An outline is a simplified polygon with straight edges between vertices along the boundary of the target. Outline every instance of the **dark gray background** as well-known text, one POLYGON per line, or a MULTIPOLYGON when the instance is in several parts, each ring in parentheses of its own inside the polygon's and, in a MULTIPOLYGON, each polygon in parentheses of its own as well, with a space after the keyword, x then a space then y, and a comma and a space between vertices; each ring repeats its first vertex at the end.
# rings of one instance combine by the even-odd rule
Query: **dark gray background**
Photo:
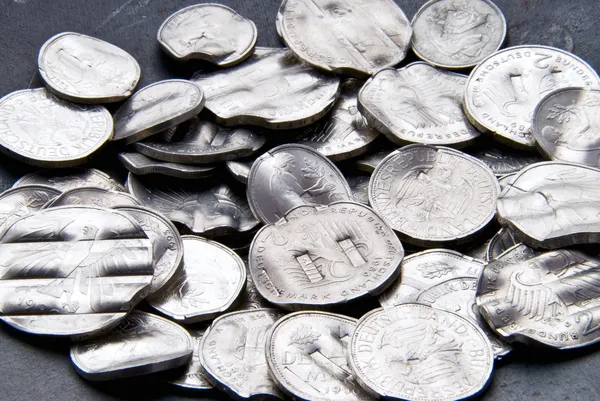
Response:
MULTIPOLYGON (((137 59, 142 69, 141 87, 156 81, 172 77, 189 78, 196 69, 208 67, 200 64, 179 65, 166 57, 161 51, 156 41, 157 30, 166 17, 181 8, 200 2, 184 0, 0 0, 0 96, 15 90, 42 85, 37 72, 37 55, 40 47, 50 36, 63 31, 73 31, 97 37, 123 48, 137 59)), ((89 383, 79 378, 72 368, 68 355, 68 343, 60 340, 27 336, 0 324, 0 401, 27 400, 177 400, 190 399, 223 400, 227 398, 216 393, 185 394, 163 383, 161 375, 106 383, 89 383)), ((480 398, 487 401, 532 399, 541 401, 574 400, 589 401, 600 400, 600 345, 579 350, 558 352, 550 350, 520 347, 505 361, 498 364, 489 388, 480 398)), ((504 11, 509 27, 508 45, 537 44, 556 46, 574 52, 597 69, 600 63, 600 54, 594 45, 599 33, 600 9, 596 0, 497 0, 497 4, 504 11)), ((223 0, 222 2, 256 23, 259 31, 258 46, 280 46, 275 27, 275 17, 280 0, 223 0)), ((0 189, 6 189, 29 168, 2 156, 0 160, 0 189)), ((396 0, 410 19, 422 4, 424 0, 396 0)), ((109 151, 96 157, 96 165, 116 167, 114 152, 109 151)))

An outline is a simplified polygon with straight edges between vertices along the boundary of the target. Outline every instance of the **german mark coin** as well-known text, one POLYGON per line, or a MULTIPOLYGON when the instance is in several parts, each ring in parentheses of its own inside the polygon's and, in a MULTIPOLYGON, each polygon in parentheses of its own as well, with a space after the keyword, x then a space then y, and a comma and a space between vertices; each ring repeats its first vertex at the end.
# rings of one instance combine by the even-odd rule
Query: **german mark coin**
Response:
POLYGON ((196 322, 209 320, 226 311, 238 300, 246 282, 246 271, 244 263, 233 251, 221 244, 195 236, 183 236, 183 267, 170 284, 148 299, 150 305, 162 313, 179 322, 188 324, 196 322))
POLYGON ((529 165, 543 161, 542 157, 536 153, 531 152, 518 152, 512 149, 501 146, 487 144, 474 151, 469 151, 468 153, 484 162, 494 173, 499 178, 509 174, 517 173, 522 169, 529 165))
POLYGON ((269 308, 270 304, 261 296, 252 278, 248 265, 248 261, 247 256, 242 258, 246 267, 246 279, 247 279, 245 288, 241 298, 242 298, 240 303, 237 307, 238 310, 249 310, 254 309, 269 308))
POLYGON ((221 236, 233 233, 247 233, 257 227, 259 223, 254 217, 245 198, 226 184, 222 184, 203 188, 192 184, 184 186, 149 186, 130 173, 128 179, 128 191, 145 206, 158 211, 173 221, 185 225, 194 233, 209 236, 221 236))
POLYGON ((279 11, 281 37, 289 48, 301 59, 319 68, 332 72, 357 76, 371 75, 383 68, 395 65, 404 59, 409 48, 412 31, 410 23, 401 9, 391 0, 379 0, 375 2, 364 0, 347 0, 333 3, 323 0, 289 0, 283 2, 279 11))
POLYGON ((137 206, 142 203, 125 192, 115 191, 91 187, 81 187, 72 189, 64 192, 45 206, 48 207, 69 206, 78 205, 93 205, 106 208, 114 208, 120 206, 137 206))
POLYGON ((119 325, 115 330, 102 337, 73 345, 70 353, 72 361, 77 372, 83 377, 89 380, 109 380, 151 373, 169 369, 184 365, 189 361, 193 350, 193 339, 185 329, 175 323, 149 313, 138 311, 132 311, 119 325))
POLYGON ((429 245, 452 242, 462 242, 467 241, 488 224, 495 215, 496 202, 498 198, 499 186, 493 173, 484 163, 462 152, 449 148, 421 145, 410 145, 393 152, 378 166, 371 178, 369 190, 369 197, 372 207, 408 242, 417 245, 429 245))
POLYGON ((564 88, 548 94, 538 105, 534 113, 533 132, 538 145, 544 154, 552 159, 600 167, 600 90, 580 88, 564 88))
POLYGON ((152 158, 170 162, 196 164, 212 163, 250 156, 263 146, 265 142, 265 137, 246 128, 224 128, 210 121, 194 118, 184 128, 184 136, 179 140, 172 139, 169 143, 157 138, 151 138, 145 141, 135 143, 134 146, 137 151, 152 158))
POLYGON ((104 106, 91 106, 73 104, 58 98, 44 88, 15 91, 0 99, 0 151, 29 164, 42 167, 68 167, 82 164, 112 136, 113 130, 112 116, 104 106))
POLYGON ((15 222, 0 238, 0 278, 2 282, 0 294, 0 305, 1 319, 13 327, 29 333, 68 336, 78 336, 98 333, 115 326, 146 294, 153 277, 152 244, 140 226, 127 214, 107 209, 88 206, 71 206, 44 210, 25 217, 15 222))
POLYGON ((367 81, 359 93, 358 99, 359 109, 373 127, 383 133, 390 140, 399 145, 410 143, 419 143, 437 145, 464 145, 478 137, 480 133, 469 122, 462 109, 462 102, 468 76, 440 70, 426 63, 417 62, 400 69, 386 69, 379 72, 367 81))
POLYGON ((306 146, 292 144, 277 147, 259 157, 253 164, 248 178, 247 195, 251 209, 256 217, 265 223, 273 223, 282 218, 292 208, 305 205, 326 205, 339 201, 352 200, 352 194, 343 175, 334 164, 312 148, 306 146))
POLYGON ((368 189, 369 188, 370 176, 364 175, 347 175, 346 179, 353 195, 354 201, 369 206, 368 189))
POLYGON ((183 242, 176 227, 165 217, 152 210, 137 206, 122 206, 115 209, 126 213, 135 219, 152 243, 153 253, 154 276, 147 295, 151 296, 172 282, 181 269, 183 258, 183 242))
POLYGON ((514 340, 523 341, 533 340, 560 349, 576 348, 597 342, 600 338, 598 307, 600 292, 600 257, 576 250, 559 250, 542 253, 534 251, 523 245, 516 245, 485 267, 478 293, 478 303, 484 316, 493 329, 502 335, 514 340))
POLYGON ((532 127, 533 115, 538 102, 546 95, 554 90, 571 86, 588 87, 597 87, 600 81, 597 74, 589 65, 574 55, 559 49, 541 46, 518 46, 502 50, 490 56, 477 65, 470 75, 466 88, 464 103, 464 109, 470 121, 482 131, 491 133, 499 140, 509 145, 520 147, 533 147, 535 143, 532 127))
POLYGON ((56 197, 60 195, 61 192, 50 187, 38 185, 28 185, 10 189, 0 194, 0 234, 8 228, 16 221, 21 218, 42 209, 43 206, 56 197))
POLYGON ((205 330, 203 329, 188 330, 194 342, 192 357, 187 365, 177 370, 173 370, 173 375, 168 380, 168 382, 178 387, 194 390, 210 390, 214 388, 206 376, 206 373, 200 362, 200 349, 202 340, 205 330))
POLYGON ((287 309, 329 306, 346 302, 370 295, 380 295, 400 274, 399 265, 404 255, 403 247, 392 229, 368 207, 354 202, 338 202, 328 206, 301 206, 292 210, 279 222, 263 227, 256 235, 251 246, 248 259, 251 275, 261 295, 270 302, 287 309))
POLYGON ((359 111, 357 96, 363 82, 355 79, 348 79, 342 83, 340 96, 329 113, 316 123, 302 129, 295 142, 312 147, 332 160, 340 161, 363 154, 378 136, 379 132, 369 127, 366 120, 359 111))
POLYGON ((202 89, 190 81, 174 79, 157 82, 142 88, 123 104, 114 117, 114 123, 115 131, 113 141, 124 141, 127 145, 148 137, 180 123, 198 114, 204 106, 204 97, 202 89))
POLYGON ((505 175, 498 177, 498 182, 502 191, 507 187, 511 185, 518 174, 518 173, 519 172, 505 175))
POLYGON ((119 159, 126 169, 134 174, 139 175, 157 174, 179 178, 190 179, 209 177, 215 172, 216 168, 212 166, 203 166, 166 162, 152 159, 140 153, 132 152, 124 152, 119 154, 119 159))
POLYGON ((413 28, 412 46, 413 50, 418 57, 431 64, 444 68, 460 69, 473 67, 485 58, 498 50, 504 41, 507 31, 507 25, 504 16, 498 7, 490 1, 484 0, 470 0, 457 2, 452 0, 431 0, 422 6, 413 19, 411 24, 413 28))
POLYGON ((48 88, 62 98, 80 103, 102 103, 117 102, 125 99, 131 95, 140 78, 140 67, 136 60, 128 53, 116 46, 96 38, 72 32, 65 32, 50 38, 40 49, 38 60, 39 71, 48 88))
POLYGON ((238 160, 233 160, 225 162, 225 167, 230 174, 238 181, 244 184, 247 184, 250 172, 252 165, 256 159, 251 157, 250 159, 238 160))
POLYGON ((266 352, 268 364, 273 377, 280 387, 297 399, 311 401, 328 401, 341 400, 346 401, 373 400, 370 394, 361 388, 348 365, 348 347, 352 333, 356 326, 357 320, 345 316, 321 312, 298 312, 285 316, 276 322, 267 338, 266 352))
POLYGON ((25 185, 39 185, 48 186, 60 191, 67 191, 71 189, 82 187, 95 187, 109 190, 120 191, 125 191, 124 187, 112 177, 104 172, 96 169, 91 168, 85 169, 81 168, 73 169, 47 170, 39 171, 25 175, 14 184, 13 187, 19 187, 25 185))
POLYGON ((453 401, 471 397, 482 391, 490 379, 494 362, 494 358, 489 342, 481 330, 466 319, 453 313, 417 304, 406 304, 387 309, 377 309, 368 313, 359 320, 350 342, 350 364, 362 386, 384 397, 404 400, 453 401))
POLYGON ((500 224, 512 230, 517 239, 535 248, 557 248, 579 243, 598 243, 600 231, 600 189, 598 185, 600 178, 600 169, 563 162, 543 162, 525 168, 517 175, 512 184, 504 190, 498 200, 498 219, 500 224))
POLYGON ((361 157, 356 160, 356 168, 362 171, 369 173, 373 173, 378 165, 391 153, 395 150, 383 149, 376 152, 365 155, 361 157))
POLYGON ((195 74, 192 80, 203 88, 206 99, 206 108, 216 115, 217 123, 227 126, 232 126, 248 124, 274 129, 286 129, 306 126, 322 117, 333 105, 338 95, 340 81, 337 77, 314 70, 308 65, 297 60, 290 50, 271 48, 257 48, 251 57, 245 63, 226 70, 195 74))
POLYGON ((486 253, 486 260, 488 263, 496 259, 502 255, 506 251, 519 243, 509 229, 502 228, 499 232, 494 235, 488 245, 486 253))
POLYGON ((205 60, 222 67, 228 67, 239 63, 246 59, 253 51, 257 38, 257 30, 255 24, 230 8, 220 4, 197 4, 180 10, 168 17, 159 29, 157 37, 159 43, 166 52, 175 59, 182 60, 196 59, 205 60))
POLYGON ((274 309, 259 309, 250 311, 242 311, 226 314, 217 318, 205 333, 202 341, 200 357, 201 364, 205 369, 209 378, 217 388, 239 399, 247 399, 252 397, 265 395, 283 399, 283 395, 270 377, 265 354, 266 341, 269 331, 274 323, 283 315, 274 309))

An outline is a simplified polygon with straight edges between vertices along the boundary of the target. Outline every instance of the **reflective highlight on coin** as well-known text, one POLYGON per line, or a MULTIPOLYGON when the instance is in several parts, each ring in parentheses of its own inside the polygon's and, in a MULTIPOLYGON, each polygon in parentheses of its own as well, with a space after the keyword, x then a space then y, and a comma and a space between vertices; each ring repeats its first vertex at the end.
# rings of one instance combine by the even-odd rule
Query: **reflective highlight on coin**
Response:
POLYGON ((48 186, 60 191, 67 191, 71 189, 82 187, 95 187, 108 190, 121 191, 125 190, 123 186, 112 177, 103 171, 91 168, 77 168, 71 169, 50 170, 48 169, 27 174, 19 179, 12 187, 17 187, 25 185, 39 185, 48 186))
POLYGON ((115 191, 91 187, 83 187, 67 190, 46 205, 46 208, 52 208, 60 206, 87 205, 93 205, 106 208, 113 208, 121 206, 137 206, 142 203, 125 192, 115 191))
POLYGON ((50 201, 60 195, 61 192, 50 187, 38 185, 28 185, 10 189, 0 194, 0 233, 3 232, 19 219, 23 217, 39 210, 50 201))
POLYGON ((126 169, 134 174, 139 175, 156 174, 180 178, 189 179, 209 177, 215 172, 216 168, 211 166, 203 166, 166 162, 152 159, 140 153, 130 152, 124 152, 119 154, 119 159, 126 169))
POLYGON ((188 330, 194 342, 192 357, 187 365, 177 370, 172 371, 173 375, 168 380, 169 383, 182 388, 196 390, 210 390, 214 388, 206 376, 206 373, 200 362, 200 349, 202 340, 205 330, 203 329, 188 330))

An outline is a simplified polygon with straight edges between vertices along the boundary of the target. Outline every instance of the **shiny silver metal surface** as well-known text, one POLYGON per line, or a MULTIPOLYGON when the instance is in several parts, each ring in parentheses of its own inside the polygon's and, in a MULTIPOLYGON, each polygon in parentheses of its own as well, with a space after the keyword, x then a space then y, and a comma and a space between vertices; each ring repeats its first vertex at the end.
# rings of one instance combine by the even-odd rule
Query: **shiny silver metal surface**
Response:
POLYGON ((140 153, 132 152, 123 152, 118 155, 119 159, 124 166, 128 170, 132 173, 138 175, 142 175, 155 174, 180 178, 188 179, 205 178, 213 175, 217 167, 209 166, 195 165, 167 162, 155 160, 140 153))
POLYGON ((200 362, 200 349, 203 335, 206 329, 187 329, 193 340, 193 352, 192 357, 186 366, 170 371, 172 372, 167 381, 171 384, 184 389, 195 390, 211 390, 213 387, 206 377, 206 373, 200 362))
POLYGON ((230 174, 238 181, 244 184, 247 184, 250 172, 252 165, 256 159, 254 158, 249 158, 251 159, 235 160, 228 161, 225 163, 225 167, 230 174))
POLYGON ((494 235, 488 245, 486 252, 485 259, 488 263, 496 259, 505 252, 509 249, 520 243, 508 229, 502 228, 499 232, 494 235))
POLYGON ((520 152, 516 150, 502 146, 486 144, 473 150, 467 150, 468 153, 484 162, 494 173, 499 179, 506 175, 516 173, 527 166, 536 163, 543 161, 543 159, 539 154, 532 152, 520 152))
POLYGON ((392 149, 387 148, 380 150, 362 156, 356 160, 356 168, 362 171, 369 173, 373 173, 378 165, 391 153, 396 149, 392 149))
POLYGON ((249 269, 248 262, 248 257, 244 256, 242 259, 244 263, 246 270, 246 285, 242 294, 241 299, 239 305, 236 306, 236 310, 250 310, 255 309, 270 308, 271 304, 265 300, 266 299, 261 296, 253 280, 249 269))
POLYGON ((257 30, 255 24, 230 8, 220 4, 197 4, 182 9, 169 16, 160 27, 157 36, 158 42, 168 55, 178 60, 198 59, 207 61, 222 67, 229 67, 239 63, 249 57, 253 50, 257 39, 257 30))
POLYGON ((46 205, 45 208, 51 208, 61 206, 89 205, 107 208, 113 208, 121 206, 140 206, 141 202, 125 192, 109 190, 100 188, 90 187, 75 188, 65 191, 46 205))
POLYGON ((507 187, 511 185, 518 174, 518 173, 519 172, 505 175, 498 177, 498 182, 500 186, 501 190, 501 192, 507 187))
POLYGON ((12 187, 17 187, 25 185, 39 185, 48 186, 60 191, 67 191, 71 189, 82 187, 94 187, 117 191, 126 191, 122 184, 105 172, 92 168, 76 168, 74 169, 61 169, 51 170, 47 169, 27 174, 14 183, 12 187))
POLYGON ((368 189, 369 188, 370 176, 366 175, 346 175, 346 179, 353 195, 354 201, 369 206, 368 189))
POLYGON ((7 229, 15 222, 19 219, 34 212, 41 210, 44 205, 62 193, 54 188, 38 185, 27 185, 9 189, 0 195, 0 233, 2 233, 7 229))

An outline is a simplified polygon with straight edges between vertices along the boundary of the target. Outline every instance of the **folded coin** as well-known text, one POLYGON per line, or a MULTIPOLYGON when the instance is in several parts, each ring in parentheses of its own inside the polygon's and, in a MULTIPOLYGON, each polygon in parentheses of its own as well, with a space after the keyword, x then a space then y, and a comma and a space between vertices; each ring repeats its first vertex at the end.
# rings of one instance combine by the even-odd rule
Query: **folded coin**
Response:
POLYGON ((27 174, 14 183, 12 187, 17 187, 25 185, 39 185, 48 186, 60 191, 66 191, 74 188, 85 187, 94 187, 117 191, 125 191, 125 188, 117 180, 106 173, 97 169, 91 168, 74 168, 72 169, 47 169, 27 174))
POLYGON ((156 174, 161 175, 189 179, 202 178, 210 176, 215 172, 216 168, 212 166, 193 165, 167 162, 155 160, 140 153, 132 152, 121 152, 118 157, 122 164, 133 174, 140 175, 156 174))

